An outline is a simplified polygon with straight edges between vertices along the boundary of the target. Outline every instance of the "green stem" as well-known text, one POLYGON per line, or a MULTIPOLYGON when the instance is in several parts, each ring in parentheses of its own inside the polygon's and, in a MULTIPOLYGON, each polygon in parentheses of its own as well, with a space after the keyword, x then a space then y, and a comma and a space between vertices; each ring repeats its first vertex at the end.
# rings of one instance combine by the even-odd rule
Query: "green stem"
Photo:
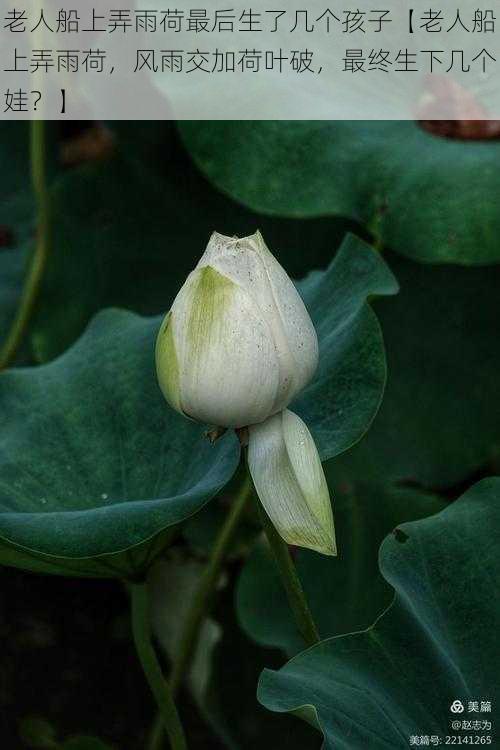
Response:
POLYGON ((188 671, 199 640, 200 630, 212 602, 220 576, 223 564, 234 538, 235 533, 243 514, 251 492, 250 478, 246 476, 238 492, 231 505, 224 523, 214 545, 212 553, 196 591, 184 624, 181 640, 174 660, 170 682, 174 696, 188 671))
POLYGON ((312 646, 320 641, 320 637, 308 605, 306 597, 287 545, 278 533, 258 499, 256 503, 263 528, 269 543, 287 595, 288 601, 296 622, 297 627, 307 646, 312 646))
POLYGON ((148 591, 146 583, 131 585, 132 607, 132 623, 135 646, 145 674, 156 701, 165 730, 169 737, 172 750, 187 750, 187 745, 182 725, 173 698, 172 692, 164 677, 152 643, 148 591))
POLYGON ((26 276, 19 306, 7 337, 0 351, 0 371, 9 366, 16 356, 30 323, 39 293, 48 257, 50 242, 49 238, 50 222, 49 197, 46 182, 46 161, 45 122, 40 120, 30 122, 31 176, 37 210, 37 233, 36 242, 29 269, 26 276))
MULTIPOLYGON (((231 505, 224 523, 215 542, 212 553, 194 596, 184 624, 181 639, 174 659, 170 683, 174 697, 188 671, 199 640, 201 628, 210 608, 220 576, 222 567, 229 550, 251 494, 252 484, 247 474, 238 492, 231 505)), ((159 716, 152 728, 148 746, 150 750, 157 750, 162 747, 163 727, 159 716)))

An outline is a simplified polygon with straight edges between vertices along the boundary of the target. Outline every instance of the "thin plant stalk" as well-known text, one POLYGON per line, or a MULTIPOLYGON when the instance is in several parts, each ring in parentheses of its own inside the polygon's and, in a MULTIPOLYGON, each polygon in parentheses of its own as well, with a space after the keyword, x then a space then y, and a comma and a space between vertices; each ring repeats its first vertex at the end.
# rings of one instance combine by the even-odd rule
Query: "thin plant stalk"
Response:
POLYGON ((286 593, 289 605, 292 611, 298 629, 306 645, 311 646, 316 644, 321 640, 307 601, 306 596, 289 550, 288 546, 278 533, 258 499, 256 499, 256 503, 261 522, 268 541, 286 593))
MULTIPOLYGON (((170 682, 172 694, 176 695, 183 680, 188 673, 199 639, 201 628, 207 616, 215 594, 223 565, 234 539, 235 533, 240 523, 252 491, 250 476, 246 475, 237 494, 232 503, 224 523, 215 542, 212 553, 194 596, 185 621, 180 642, 173 663, 170 682)), ((151 731, 148 750, 157 750, 162 747, 163 733, 163 725, 159 715, 151 731)))
POLYGON ((16 314, 4 343, 0 350, 0 371, 8 367, 14 360, 29 327, 39 294, 48 258, 50 245, 50 209, 46 175, 46 123, 42 120, 36 120, 30 122, 30 142, 31 176, 37 212, 37 226, 35 247, 30 262, 29 268, 26 275, 19 305, 16 314))
POLYGON ((198 643, 201 627, 206 617, 218 584, 223 564, 227 556, 251 493, 250 477, 246 476, 238 492, 231 505, 224 523, 215 542, 212 553, 195 594, 184 624, 182 636, 173 665, 170 683, 175 696, 184 677, 187 673, 198 643))
POLYGON ((164 677, 154 649, 151 637, 151 630, 150 607, 147 583, 133 584, 131 588, 132 606, 132 624, 135 647, 146 677, 156 701, 164 730, 169 738, 171 750, 187 750, 187 744, 183 728, 174 701, 170 686, 164 677))

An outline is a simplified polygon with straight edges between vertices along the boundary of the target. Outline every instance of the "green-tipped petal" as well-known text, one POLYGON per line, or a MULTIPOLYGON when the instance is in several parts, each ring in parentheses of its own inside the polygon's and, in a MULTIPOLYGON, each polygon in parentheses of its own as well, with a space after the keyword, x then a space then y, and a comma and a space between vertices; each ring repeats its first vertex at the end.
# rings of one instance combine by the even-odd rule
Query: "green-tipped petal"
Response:
POLYGON ((313 439, 307 427, 299 417, 288 409, 250 428, 248 456, 249 467, 257 493, 263 506, 280 535, 289 544, 308 548, 327 555, 336 555, 335 533, 329 492, 320 459, 313 439))
MULTIPOLYGON (((173 347, 177 356, 182 410, 188 416, 201 422, 224 427, 241 427, 265 419, 271 411, 279 385, 279 366, 270 327, 260 314, 248 292, 230 279, 208 265, 192 272, 175 300, 171 310, 173 347)), ((158 365, 159 378, 162 373, 162 360, 158 365)))
POLYGON ((171 312, 169 312, 162 323, 156 342, 155 356, 158 379, 159 384, 165 398, 173 408, 182 413, 179 368, 173 333, 173 324, 171 312))

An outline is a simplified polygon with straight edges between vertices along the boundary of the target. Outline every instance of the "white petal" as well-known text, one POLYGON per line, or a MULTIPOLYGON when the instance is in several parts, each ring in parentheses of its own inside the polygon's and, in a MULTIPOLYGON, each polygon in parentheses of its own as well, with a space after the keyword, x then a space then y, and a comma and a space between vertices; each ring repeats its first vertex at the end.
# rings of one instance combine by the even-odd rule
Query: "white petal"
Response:
POLYGON ((310 432, 302 420, 291 411, 286 410, 269 418, 263 423, 251 426, 249 430, 248 464, 257 493, 263 506, 280 535, 289 544, 309 548, 328 555, 336 555, 335 533, 329 491, 316 447, 310 432))
POLYGON ((227 277, 244 288, 253 299, 269 325, 273 336, 280 370, 280 383, 272 413, 282 410, 311 379, 318 365, 318 342, 313 324, 302 300, 290 278, 266 246, 259 231, 251 236, 239 239, 213 233, 205 253, 197 266, 210 265, 227 277))
POLYGON ((288 275, 267 247, 260 232, 257 232, 260 254, 266 267, 275 302, 280 318, 289 350, 294 363, 293 386, 293 392, 288 400, 278 405, 279 410, 284 408, 297 393, 311 380, 318 366, 319 351, 317 335, 314 326, 307 310, 295 286, 288 275))
POLYGON ((209 266, 193 271, 172 305, 172 329, 179 366, 180 398, 184 413, 199 421, 225 427, 240 427, 265 419, 270 412, 279 384, 279 370, 272 336, 266 321, 262 319, 251 298, 242 288, 209 266))

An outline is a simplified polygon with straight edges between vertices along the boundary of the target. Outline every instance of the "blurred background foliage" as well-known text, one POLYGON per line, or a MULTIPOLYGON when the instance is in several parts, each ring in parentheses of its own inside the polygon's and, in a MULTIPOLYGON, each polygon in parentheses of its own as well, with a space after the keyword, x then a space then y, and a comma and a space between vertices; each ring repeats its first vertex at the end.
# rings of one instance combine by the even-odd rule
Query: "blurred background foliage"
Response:
MULTIPOLYGON (((78 339, 95 313, 110 306, 150 315, 164 313, 205 247, 210 231, 242 235, 260 229, 279 261, 295 279, 328 266, 348 231, 374 244, 400 282, 400 295, 372 300, 385 340, 388 376, 385 398, 371 429, 355 448, 326 463, 341 551, 338 561, 300 551, 296 560, 323 638, 368 628, 391 603, 394 582, 381 575, 377 560, 381 541, 403 522, 417 522, 443 510, 480 478, 498 473, 500 458, 499 320, 500 274, 500 179, 498 169, 500 143, 451 140, 431 135, 413 123, 139 123, 48 125, 48 175, 52 221, 50 252, 29 329, 16 358, 16 365, 33 366, 56 359, 78 339)), ((114 582, 49 578, 2 568, 0 627, 4 648, 0 687, 1 733, 10 748, 47 747, 104 750, 77 735, 98 735, 109 746, 126 750, 142 747, 153 717, 153 707, 130 644, 126 594, 114 582)), ((248 749, 266 743, 277 749, 320 748, 321 735, 292 716, 267 712, 255 699, 256 683, 263 667, 277 668, 301 648, 251 511, 237 538, 181 704, 193 747, 248 749)), ((0 126, 0 335, 4 339, 13 320, 35 241, 36 219, 30 176, 28 128, 17 122, 0 126)), ((199 568, 204 564, 231 497, 231 486, 184 526, 164 564, 176 602, 188 599, 199 568)), ((176 610, 159 594, 159 636, 167 660, 175 642, 176 610)), ((487 546, 488 524, 478 523, 471 546, 487 546)), ((464 573, 464 567, 450 567, 446 587, 464 573)), ((401 670, 413 667, 400 648, 401 670)))

